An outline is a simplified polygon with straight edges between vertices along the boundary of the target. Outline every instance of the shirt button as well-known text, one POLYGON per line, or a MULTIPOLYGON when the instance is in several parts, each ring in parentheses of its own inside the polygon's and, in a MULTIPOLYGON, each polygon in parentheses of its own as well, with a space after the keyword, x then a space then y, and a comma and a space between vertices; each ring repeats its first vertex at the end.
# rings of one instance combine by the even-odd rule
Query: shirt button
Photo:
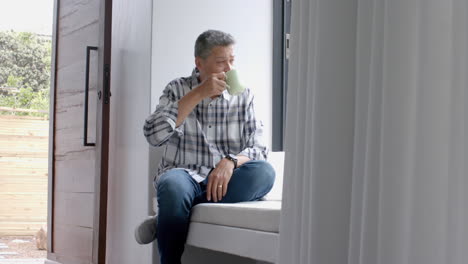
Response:
POLYGON ((213 126, 209 125, 209 129, 210 128, 213 126))

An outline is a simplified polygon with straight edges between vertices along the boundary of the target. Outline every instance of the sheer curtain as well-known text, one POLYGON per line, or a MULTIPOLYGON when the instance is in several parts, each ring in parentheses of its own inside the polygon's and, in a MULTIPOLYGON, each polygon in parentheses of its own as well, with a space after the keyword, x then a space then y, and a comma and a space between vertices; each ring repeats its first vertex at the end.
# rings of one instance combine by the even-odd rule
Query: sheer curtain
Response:
POLYGON ((468 262, 468 168, 468 81, 468 0, 358 0, 354 1, 324 0, 295 0, 293 4, 292 56, 290 61, 289 86, 285 148, 286 153, 285 178, 280 236, 280 263, 373 264, 460 264, 468 262), (353 57, 343 57, 337 40, 353 46, 353 57), (345 85, 338 80, 354 81, 345 85), (343 5, 348 5, 349 11, 343 11, 343 5), (331 71, 336 79, 328 78, 331 71))

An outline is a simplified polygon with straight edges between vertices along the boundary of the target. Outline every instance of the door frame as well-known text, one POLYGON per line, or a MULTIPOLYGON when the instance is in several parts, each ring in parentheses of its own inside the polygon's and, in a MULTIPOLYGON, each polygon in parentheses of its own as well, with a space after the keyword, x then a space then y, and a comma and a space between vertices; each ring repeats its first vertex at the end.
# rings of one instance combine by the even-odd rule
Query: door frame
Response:
POLYGON ((49 133, 48 156, 48 195, 47 234, 47 257, 48 259, 52 257, 53 247, 53 238, 51 234, 54 225, 53 220, 54 190, 54 173, 55 164, 54 160, 55 152, 54 144, 55 140, 55 127, 56 83, 56 76, 57 54, 56 49, 58 42, 57 34, 58 30, 58 12, 60 5, 59 0, 54 0, 52 43, 51 56, 51 79, 49 97, 49 133))
POLYGON ((97 110, 97 134, 102 136, 96 138, 96 146, 101 146, 96 149, 96 174, 101 176, 96 178, 95 187, 95 215, 93 241, 93 249, 92 258, 94 263, 102 264, 106 263, 107 212, 108 198, 108 174, 109 152, 109 133, 111 85, 111 53, 112 31, 112 6, 113 0, 101 0, 101 8, 104 22, 101 23, 100 34, 100 43, 103 43, 99 57, 99 63, 98 83, 102 83, 101 88, 102 97, 100 106, 97 110))

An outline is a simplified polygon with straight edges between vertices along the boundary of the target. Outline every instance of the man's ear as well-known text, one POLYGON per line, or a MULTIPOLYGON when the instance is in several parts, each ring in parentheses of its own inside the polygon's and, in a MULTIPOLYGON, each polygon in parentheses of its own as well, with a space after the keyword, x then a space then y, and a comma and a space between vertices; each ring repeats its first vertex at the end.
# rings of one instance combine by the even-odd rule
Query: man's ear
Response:
POLYGON ((202 58, 198 57, 195 57, 195 64, 198 70, 200 70, 202 66, 202 62, 201 64, 202 58))

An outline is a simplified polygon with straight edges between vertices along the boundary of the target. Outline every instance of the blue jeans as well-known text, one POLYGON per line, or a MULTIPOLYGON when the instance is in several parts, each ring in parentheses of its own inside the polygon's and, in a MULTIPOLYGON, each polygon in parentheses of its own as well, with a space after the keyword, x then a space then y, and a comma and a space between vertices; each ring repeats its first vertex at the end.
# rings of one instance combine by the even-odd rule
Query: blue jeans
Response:
MULTIPOLYGON (((207 179, 201 183, 197 183, 184 169, 172 169, 161 175, 158 179, 156 184, 157 196, 159 210, 158 214, 157 229, 157 238, 161 264, 176 264, 181 263, 181 257, 183 253, 188 231, 192 207, 200 203, 208 203, 206 196, 206 191, 207 179)), ((234 171, 229 183, 227 192, 220 202, 223 203, 232 203, 258 200, 267 194, 271 189, 273 185, 275 177, 275 172, 271 165, 264 161, 250 161, 245 163, 234 171)))

